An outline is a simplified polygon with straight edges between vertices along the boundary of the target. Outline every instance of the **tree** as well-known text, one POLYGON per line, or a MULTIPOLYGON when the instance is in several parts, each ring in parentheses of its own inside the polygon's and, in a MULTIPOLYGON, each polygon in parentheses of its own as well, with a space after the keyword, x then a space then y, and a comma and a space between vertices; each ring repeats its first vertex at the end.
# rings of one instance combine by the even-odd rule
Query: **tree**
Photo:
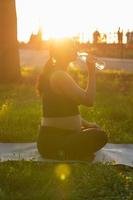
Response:
POLYGON ((17 18, 16 13, 15 0, 0 0, 0 81, 8 82, 18 80, 20 77, 19 54, 17 37, 17 18))

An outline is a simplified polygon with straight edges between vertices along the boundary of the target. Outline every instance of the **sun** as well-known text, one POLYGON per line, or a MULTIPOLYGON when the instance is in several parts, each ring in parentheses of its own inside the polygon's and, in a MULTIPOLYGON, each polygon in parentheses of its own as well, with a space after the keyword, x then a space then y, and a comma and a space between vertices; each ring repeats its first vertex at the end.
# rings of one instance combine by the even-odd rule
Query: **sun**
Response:
POLYGON ((85 18, 84 14, 80 15, 81 11, 81 1, 73 0, 74 1, 66 0, 59 0, 55 1, 51 0, 47 1, 37 0, 39 1, 27 0, 29 1, 21 0, 17 0, 16 3, 17 3, 18 25, 19 35, 25 37, 23 36, 28 37, 28 33, 30 32, 37 33, 38 30, 41 26, 41 28, 43 35, 43 39, 52 38, 61 38, 66 37, 77 36, 81 30, 84 31, 85 23, 84 18, 85 18))
POLYGON ((43 32, 43 37, 46 38, 46 37, 59 38, 68 37, 76 35, 78 33, 79 25, 79 23, 77 27, 77 20, 79 21, 78 19, 73 16, 76 15, 76 11, 74 14, 74 10, 71 9, 72 5, 72 3, 70 4, 69 0, 68 1, 52 1, 52 3, 51 4, 49 0, 49 4, 47 1, 47 10, 44 11, 43 7, 41 7, 41 3, 39 9, 40 15, 39 22, 43 32))

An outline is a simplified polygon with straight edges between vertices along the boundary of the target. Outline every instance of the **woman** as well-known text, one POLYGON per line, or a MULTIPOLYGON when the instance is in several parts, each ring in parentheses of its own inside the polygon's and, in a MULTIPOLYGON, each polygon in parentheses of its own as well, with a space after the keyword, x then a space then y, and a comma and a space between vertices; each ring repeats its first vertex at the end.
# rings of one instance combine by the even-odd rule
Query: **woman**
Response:
POLYGON ((65 40, 63 41, 59 41, 52 46, 51 51, 51 57, 44 68, 44 70, 38 82, 38 90, 42 98, 43 104, 43 116, 42 120, 39 134, 37 144, 38 149, 41 155, 46 158, 57 159, 76 159, 80 160, 89 159, 89 157, 93 157, 94 153, 104 146, 107 142, 107 138, 105 134, 97 125, 89 123, 81 118, 78 107, 80 104, 88 106, 92 106, 94 101, 95 93, 95 60, 92 58, 88 60, 88 71, 89 77, 87 86, 85 90, 79 87, 79 86, 67 72, 67 68, 70 62, 74 61, 76 59, 77 55, 76 49, 72 41, 65 40))

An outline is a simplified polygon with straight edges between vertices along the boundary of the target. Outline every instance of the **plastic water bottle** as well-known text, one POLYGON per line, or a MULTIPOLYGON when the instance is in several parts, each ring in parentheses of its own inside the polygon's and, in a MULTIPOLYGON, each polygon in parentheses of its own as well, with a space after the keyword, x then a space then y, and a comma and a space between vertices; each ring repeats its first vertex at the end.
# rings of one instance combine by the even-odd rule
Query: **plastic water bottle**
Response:
POLYGON ((85 52, 79 52, 77 53, 78 59, 81 63, 82 61, 84 66, 87 62, 88 59, 89 61, 89 57, 93 57, 95 61, 95 65, 97 69, 102 70, 105 68, 105 62, 98 58, 94 56, 92 56, 85 52))
POLYGON ((96 68, 100 70, 103 70, 105 67, 105 62, 99 60, 99 61, 96 62, 96 68))

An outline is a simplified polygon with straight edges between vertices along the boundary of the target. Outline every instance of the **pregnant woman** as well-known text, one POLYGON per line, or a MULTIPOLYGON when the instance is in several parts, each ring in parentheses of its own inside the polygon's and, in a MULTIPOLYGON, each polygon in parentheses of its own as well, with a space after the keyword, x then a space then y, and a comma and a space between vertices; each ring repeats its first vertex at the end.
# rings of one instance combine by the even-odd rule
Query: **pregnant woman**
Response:
POLYGON ((86 89, 82 89, 75 81, 72 77, 67 71, 69 63, 75 60, 77 56, 77 52, 73 41, 67 39, 65 40, 57 41, 53 43, 50 52, 50 57, 48 61, 44 67, 43 71, 38 81, 37 88, 40 95, 42 99, 43 117, 42 117, 40 129, 38 137, 37 146, 40 153, 44 158, 54 159, 75 160, 88 160, 93 157, 95 152, 102 148, 107 142, 107 137, 105 133, 95 124, 90 123, 85 120, 80 116, 79 109, 79 105, 84 105, 89 107, 93 106, 95 95, 95 61, 92 56, 87 62, 88 68, 88 81, 86 89))

